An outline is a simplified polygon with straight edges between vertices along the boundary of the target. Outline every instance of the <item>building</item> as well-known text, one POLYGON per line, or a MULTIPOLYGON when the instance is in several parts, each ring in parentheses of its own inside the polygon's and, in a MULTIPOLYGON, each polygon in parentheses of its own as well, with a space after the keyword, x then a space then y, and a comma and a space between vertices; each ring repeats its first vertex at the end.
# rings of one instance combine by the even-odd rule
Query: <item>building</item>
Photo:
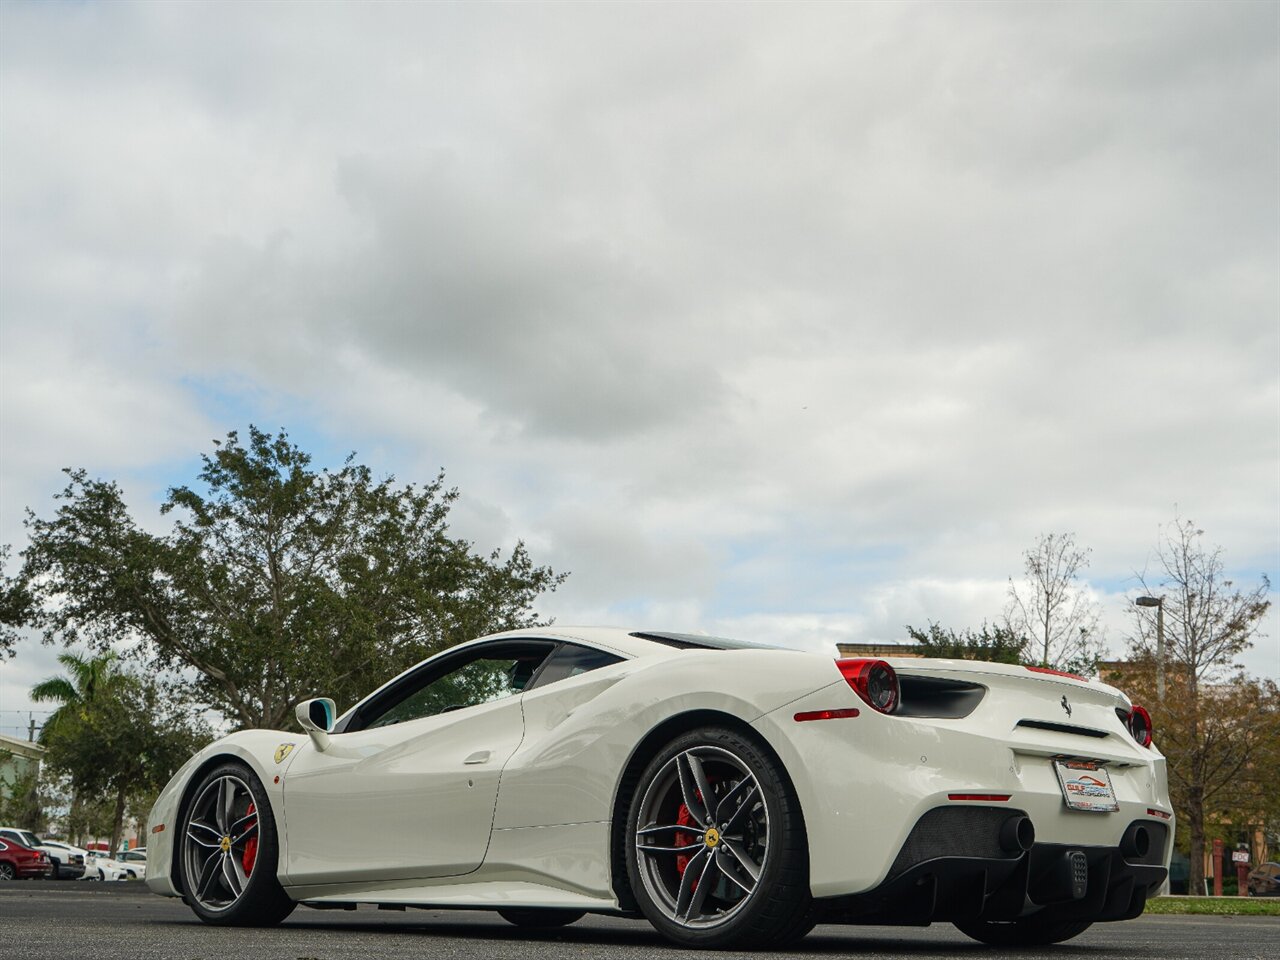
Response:
POLYGON ((0 734, 0 798, 8 798, 13 784, 20 778, 33 774, 38 774, 45 748, 36 743, 0 734))
POLYGON ((888 657, 919 658, 924 656, 915 644, 903 643, 838 643, 837 647, 840 658, 877 658, 888 657))

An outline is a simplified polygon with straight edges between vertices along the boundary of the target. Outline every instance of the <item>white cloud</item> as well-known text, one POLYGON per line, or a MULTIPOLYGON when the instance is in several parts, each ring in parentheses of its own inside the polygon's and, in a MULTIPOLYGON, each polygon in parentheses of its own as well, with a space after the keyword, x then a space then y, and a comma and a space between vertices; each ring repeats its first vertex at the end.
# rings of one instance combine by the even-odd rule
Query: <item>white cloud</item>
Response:
MULTIPOLYGON (((0 45, 0 542, 21 542, 21 506, 46 507, 65 464, 124 478, 134 503, 147 504, 225 429, 283 424, 405 479, 430 479, 441 465, 463 492, 456 528, 486 546, 526 538, 537 559, 575 573, 546 607, 561 616, 769 634, 799 643, 893 638, 907 621, 973 626, 1000 613, 1005 579, 1040 532, 1069 529, 1094 550, 1091 572, 1120 618, 1122 588, 1175 510, 1195 519, 1244 571, 1280 573, 1280 173, 1278 14, 1273 5, 1096 5, 596 6, 5 5, 0 45)), ((1280 632, 1270 626, 1249 664, 1280 676, 1280 632)))

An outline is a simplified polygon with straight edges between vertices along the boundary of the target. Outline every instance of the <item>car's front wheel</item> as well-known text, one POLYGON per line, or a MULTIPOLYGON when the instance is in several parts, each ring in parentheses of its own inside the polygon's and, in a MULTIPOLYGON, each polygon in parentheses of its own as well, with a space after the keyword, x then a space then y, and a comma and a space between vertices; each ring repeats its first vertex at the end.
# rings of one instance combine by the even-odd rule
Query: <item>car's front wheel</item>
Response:
POLYGON ((275 823, 264 790, 255 774, 241 763, 229 762, 210 771, 190 793, 181 822, 179 868, 184 898, 199 917, 211 925, 264 926, 280 922, 291 913, 296 904, 285 894, 276 877, 279 845, 275 823))
POLYGON ((642 913, 669 939, 688 946, 725 949, 781 946, 804 936, 813 925, 815 911, 809 888, 807 839, 798 800, 781 764, 753 739, 729 728, 705 727, 679 736, 653 758, 640 778, 628 820, 625 851, 630 885, 642 913))
POLYGON ((1034 916, 1023 919, 1007 922, 987 921, 962 921, 954 923, 957 928, 971 938, 990 945, 1015 947, 1028 946, 1041 946, 1063 942, 1077 936, 1093 924, 1089 920, 1045 921, 1034 916))

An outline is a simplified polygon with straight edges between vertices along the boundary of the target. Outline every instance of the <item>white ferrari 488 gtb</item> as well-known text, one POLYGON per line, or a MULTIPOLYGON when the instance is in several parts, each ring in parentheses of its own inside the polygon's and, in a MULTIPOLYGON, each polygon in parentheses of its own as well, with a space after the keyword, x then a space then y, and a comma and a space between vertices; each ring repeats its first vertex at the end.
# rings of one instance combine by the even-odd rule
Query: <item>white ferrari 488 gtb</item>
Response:
POLYGON ((327 698, 300 703, 296 715, 305 735, 263 729, 237 732, 205 748, 175 775, 151 811, 147 884, 158 894, 182 897, 200 918, 212 924, 264 925, 279 922, 299 903, 316 908, 405 907, 492 909, 517 925, 554 928, 590 912, 647 918, 663 935, 688 946, 764 949, 794 942, 819 922, 921 925, 946 920, 977 940, 999 945, 1045 944, 1069 939, 1096 922, 1136 918, 1167 875, 1174 826, 1163 757, 1154 746, 1148 713, 1103 682, 1034 667, 939 659, 845 659, 677 633, 557 627, 497 634, 449 649, 393 679, 339 716, 327 698))

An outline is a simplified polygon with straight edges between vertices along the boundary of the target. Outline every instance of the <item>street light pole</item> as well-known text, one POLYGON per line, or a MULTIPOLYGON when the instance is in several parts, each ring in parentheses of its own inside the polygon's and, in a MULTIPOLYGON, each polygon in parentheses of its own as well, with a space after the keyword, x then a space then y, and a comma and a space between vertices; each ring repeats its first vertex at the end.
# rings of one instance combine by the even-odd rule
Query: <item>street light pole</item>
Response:
POLYGON ((1142 596, 1135 599, 1135 603, 1142 607, 1157 607, 1157 700, 1163 704, 1165 693, 1165 664, 1163 614, 1163 596, 1159 597, 1142 596))

